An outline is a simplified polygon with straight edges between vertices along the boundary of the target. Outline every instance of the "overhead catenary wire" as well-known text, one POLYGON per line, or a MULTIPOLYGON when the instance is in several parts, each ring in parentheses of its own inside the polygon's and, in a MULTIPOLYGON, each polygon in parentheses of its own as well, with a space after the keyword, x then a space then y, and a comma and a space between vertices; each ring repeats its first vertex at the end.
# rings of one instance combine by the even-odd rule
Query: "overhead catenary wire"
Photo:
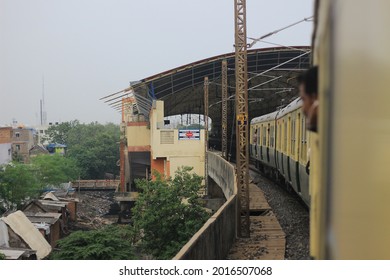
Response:
POLYGON ((268 33, 258 38, 255 38, 247 37, 248 39, 253 40, 248 46, 248 48, 250 48, 258 42, 266 38, 278 33, 279 32, 294 26, 300 23, 305 22, 310 20, 315 16, 310 16, 310 17, 302 19, 303 20, 298 21, 287 26, 276 30, 268 33))

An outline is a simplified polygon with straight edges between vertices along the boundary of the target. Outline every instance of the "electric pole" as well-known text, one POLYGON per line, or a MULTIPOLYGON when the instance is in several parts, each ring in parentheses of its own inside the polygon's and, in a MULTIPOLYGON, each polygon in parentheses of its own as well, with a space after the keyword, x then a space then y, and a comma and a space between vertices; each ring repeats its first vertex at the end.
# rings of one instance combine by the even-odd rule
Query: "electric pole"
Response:
POLYGON ((204 117, 205 145, 205 156, 204 160, 205 166, 205 192, 207 196, 208 194, 208 157, 207 153, 208 149, 208 111, 209 107, 208 103, 209 87, 209 81, 208 77, 205 77, 204 80, 204 117))
POLYGON ((248 128, 248 104, 247 81, 247 53, 246 30, 246 0, 235 0, 235 66, 236 88, 236 96, 235 100, 236 106, 236 157, 237 179, 237 186, 239 194, 239 207, 240 211, 239 218, 239 233, 240 237, 250 237, 249 201, 249 152, 247 142, 249 129, 248 128))
POLYGON ((221 149, 222 153, 222 157, 227 160, 227 92, 228 94, 227 85, 227 62, 225 58, 222 62, 222 147, 221 149))

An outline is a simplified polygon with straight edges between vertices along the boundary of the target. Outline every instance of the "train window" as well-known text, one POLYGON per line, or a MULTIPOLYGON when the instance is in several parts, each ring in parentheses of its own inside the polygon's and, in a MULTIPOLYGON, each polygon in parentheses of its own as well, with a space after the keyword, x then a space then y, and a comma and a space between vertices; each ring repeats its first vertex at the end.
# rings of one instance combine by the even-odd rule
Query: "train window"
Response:
POLYGON ((273 124, 270 128, 270 147, 273 148, 274 146, 274 128, 273 124))
POLYGON ((267 145, 266 138, 266 128, 264 125, 263 129, 263 133, 262 131, 263 135, 263 146, 266 146, 267 145))

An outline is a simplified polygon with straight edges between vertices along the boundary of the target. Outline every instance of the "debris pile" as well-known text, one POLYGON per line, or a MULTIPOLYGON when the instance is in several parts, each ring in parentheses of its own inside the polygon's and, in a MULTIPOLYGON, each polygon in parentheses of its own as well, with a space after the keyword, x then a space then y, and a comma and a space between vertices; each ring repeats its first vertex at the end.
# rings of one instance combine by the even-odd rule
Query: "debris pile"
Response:
POLYGON ((78 208, 78 214, 77 222, 72 225, 71 228, 73 230, 86 230, 97 229, 102 227, 106 225, 112 224, 117 222, 118 216, 112 211, 110 211, 116 203, 114 197, 114 191, 87 191, 85 192, 80 192, 76 194, 80 201, 78 208))

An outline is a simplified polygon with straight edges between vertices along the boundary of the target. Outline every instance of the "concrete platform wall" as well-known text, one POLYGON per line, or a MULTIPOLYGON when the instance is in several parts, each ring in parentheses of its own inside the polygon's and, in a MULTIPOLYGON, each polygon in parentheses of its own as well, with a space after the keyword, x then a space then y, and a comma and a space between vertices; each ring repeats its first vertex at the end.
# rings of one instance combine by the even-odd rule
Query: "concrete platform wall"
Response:
POLYGON ((236 179, 235 167, 227 161, 222 158, 219 154, 212 152, 208 152, 208 174, 217 184, 222 190, 224 194, 226 199, 229 199, 232 195, 237 194, 236 179))
POLYGON ((235 167, 218 155, 214 153, 208 152, 208 158, 209 176, 220 186, 224 193, 227 200, 224 204, 204 225, 179 252, 173 259, 180 260, 188 260, 225 259, 236 237, 237 221, 237 208, 238 206, 235 167))

